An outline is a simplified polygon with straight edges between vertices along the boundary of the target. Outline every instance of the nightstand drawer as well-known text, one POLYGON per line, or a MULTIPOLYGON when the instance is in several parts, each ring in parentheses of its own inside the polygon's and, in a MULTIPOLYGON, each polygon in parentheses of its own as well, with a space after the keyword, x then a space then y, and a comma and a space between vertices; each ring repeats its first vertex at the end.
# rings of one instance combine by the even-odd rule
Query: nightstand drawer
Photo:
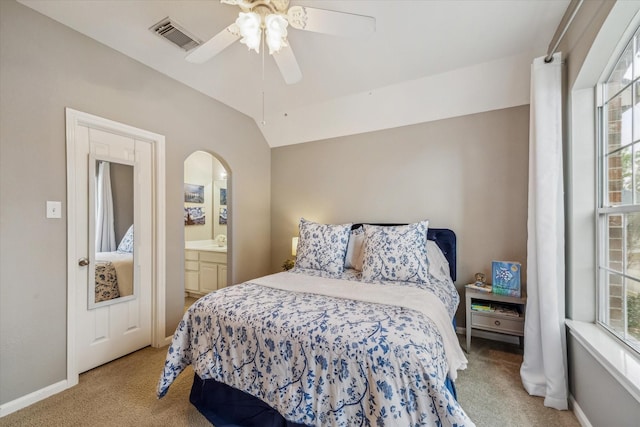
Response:
POLYGON ((496 316, 489 313, 481 313, 471 311, 471 327, 478 328, 517 335, 524 336, 524 318, 510 318, 502 316, 496 316))

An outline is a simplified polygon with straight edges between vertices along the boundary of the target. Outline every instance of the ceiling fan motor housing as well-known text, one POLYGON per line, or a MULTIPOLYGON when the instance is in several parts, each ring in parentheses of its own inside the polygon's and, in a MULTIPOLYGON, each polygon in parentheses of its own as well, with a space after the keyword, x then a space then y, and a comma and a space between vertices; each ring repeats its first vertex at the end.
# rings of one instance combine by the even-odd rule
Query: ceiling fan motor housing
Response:
MULTIPOLYGON (((259 14, 264 17, 265 15, 274 13, 286 15, 289 5, 289 0, 230 0, 239 6, 243 12, 254 12, 259 14)), ((224 3, 231 3, 225 0, 224 3)))

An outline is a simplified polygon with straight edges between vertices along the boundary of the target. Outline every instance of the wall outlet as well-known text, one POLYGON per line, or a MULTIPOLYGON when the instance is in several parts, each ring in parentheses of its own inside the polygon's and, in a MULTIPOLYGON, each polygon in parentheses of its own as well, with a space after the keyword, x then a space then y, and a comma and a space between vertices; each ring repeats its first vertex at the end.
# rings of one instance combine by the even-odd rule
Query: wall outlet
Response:
POLYGON ((61 210, 61 202, 59 201, 47 201, 46 204, 46 217, 49 218, 60 218, 62 217, 61 210))

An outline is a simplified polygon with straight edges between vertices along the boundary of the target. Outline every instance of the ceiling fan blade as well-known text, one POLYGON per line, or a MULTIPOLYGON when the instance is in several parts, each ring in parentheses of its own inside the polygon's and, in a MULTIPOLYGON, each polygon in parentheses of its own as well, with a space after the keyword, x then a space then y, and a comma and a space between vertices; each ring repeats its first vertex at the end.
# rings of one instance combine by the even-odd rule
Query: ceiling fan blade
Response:
POLYGON ((287 84, 293 84, 299 82, 302 78, 302 74, 300 68, 293 52, 290 46, 285 46, 272 55, 284 79, 287 84))
POLYGON ((376 21, 374 17, 347 13, 301 6, 291 6, 288 11, 288 20, 290 25, 297 29, 335 35, 348 36, 356 36, 375 32, 376 21))
POLYGON ((209 40, 208 41, 192 50, 185 58, 189 62, 199 64, 203 63, 209 60, 236 41, 241 37, 238 26, 234 23, 233 23, 209 40))

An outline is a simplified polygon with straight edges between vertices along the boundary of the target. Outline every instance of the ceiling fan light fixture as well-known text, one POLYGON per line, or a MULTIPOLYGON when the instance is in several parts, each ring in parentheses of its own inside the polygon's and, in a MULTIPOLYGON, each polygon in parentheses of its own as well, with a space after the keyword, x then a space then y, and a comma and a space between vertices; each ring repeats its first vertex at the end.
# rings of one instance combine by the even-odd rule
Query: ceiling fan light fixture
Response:
POLYGON ((266 42, 269 47, 269 53, 273 54, 279 51, 283 47, 287 46, 287 30, 288 22, 282 15, 276 14, 270 14, 265 17, 265 32, 266 42))
MULTIPOLYGON (((189 53, 185 60, 194 63, 203 63, 212 58, 238 40, 259 54, 260 44, 269 45, 269 50, 286 84, 294 84, 301 80, 302 74, 294 53, 288 42, 287 33, 289 27, 305 31, 344 36, 354 36, 370 34, 375 31, 375 17, 304 6, 290 6, 290 0, 220 0, 221 3, 239 7, 241 12, 235 22, 189 53)), ((263 77, 264 81, 264 62, 266 46, 263 46, 262 61, 263 77)))
POLYGON ((259 50, 262 32, 261 18, 260 15, 254 12, 240 12, 238 17, 235 22, 239 29, 241 37, 240 42, 246 45, 250 50, 254 50, 259 54, 259 50))

